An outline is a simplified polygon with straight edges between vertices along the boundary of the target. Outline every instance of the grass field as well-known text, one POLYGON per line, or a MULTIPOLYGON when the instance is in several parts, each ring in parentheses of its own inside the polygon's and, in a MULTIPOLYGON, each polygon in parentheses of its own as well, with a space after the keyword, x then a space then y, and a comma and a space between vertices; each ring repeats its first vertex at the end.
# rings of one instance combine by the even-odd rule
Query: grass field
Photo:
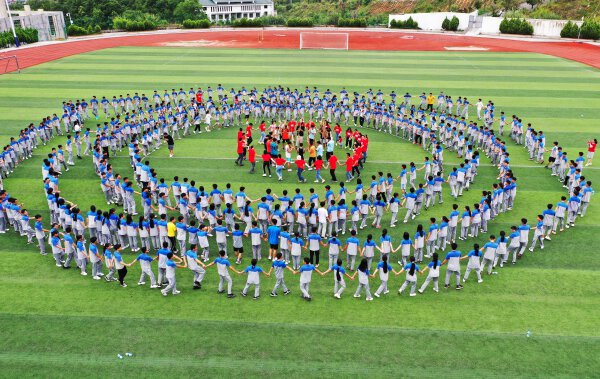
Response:
MULTIPOLYGON (((528 255, 516 266, 505 268, 479 285, 471 280, 462 291, 429 292, 413 299, 395 294, 401 278, 391 279, 391 294, 369 303, 351 297, 357 283, 351 281, 343 299, 335 302, 331 295, 333 278, 314 277, 311 289, 315 301, 306 304, 298 295, 298 277, 285 277, 294 294, 273 299, 266 296, 275 279, 262 279, 262 298, 258 301, 240 297, 230 300, 216 294, 216 272, 208 272, 202 291, 191 291, 191 275, 186 271, 177 272, 181 296, 164 298, 157 292, 135 287, 139 268, 130 269, 127 289, 81 277, 78 272, 58 270, 50 259, 11 234, 0 237, 0 323, 0 377, 132 377, 180 376, 267 377, 371 376, 376 377, 592 377, 597 375, 600 334, 597 327, 600 306, 598 236, 600 217, 596 198, 577 227, 553 238, 543 251, 528 255), (117 353, 133 352, 135 357, 118 360, 117 353)), ((498 53, 418 53, 146 48, 117 48, 70 57, 0 77, 0 137, 6 141, 21 128, 59 110, 63 100, 106 96, 192 86, 257 87, 279 84, 300 89, 307 85, 335 91, 376 89, 417 94, 424 91, 493 100, 507 115, 518 114, 546 133, 548 144, 557 139, 572 156, 585 149, 585 141, 598 136, 600 117, 600 71, 578 63, 536 54, 498 53)), ((244 185, 253 199, 269 187, 278 193, 298 187, 291 172, 281 184, 234 166, 235 133, 233 129, 186 138, 176 144, 177 157, 171 160, 163 149, 151 155, 150 160, 160 177, 187 176, 208 187, 211 183, 244 185)), ((496 234, 526 216, 532 221, 548 202, 555 203, 565 191, 546 169, 530 165, 525 150, 508 142, 512 166, 520 183, 515 209, 491 222, 489 231, 496 234)), ((397 176, 400 163, 423 161, 424 151, 393 137, 370 132, 369 162, 364 173, 391 172, 397 176)), ((5 188, 25 203, 31 214, 47 211, 40 178, 40 163, 50 146, 41 148, 5 182, 5 188)), ((82 206, 104 203, 99 183, 88 157, 61 178, 62 195, 82 206)), ((478 201, 482 189, 488 189, 498 173, 485 158, 473 190, 458 200, 463 205, 478 201)), ((445 191, 446 201, 391 232, 397 242, 404 230, 414 233, 417 223, 449 213, 451 203, 445 191)), ((129 173, 126 157, 111 159, 116 172, 129 173)), ((600 184, 600 171, 586 168, 585 177, 600 184)), ((246 278, 234 277, 234 291, 239 292, 246 278)), ((445 164, 454 165, 458 158, 447 152, 445 164)), ((472 240, 458 245, 464 251, 472 246, 472 240)), ((305 194, 313 183, 300 185, 305 194)))

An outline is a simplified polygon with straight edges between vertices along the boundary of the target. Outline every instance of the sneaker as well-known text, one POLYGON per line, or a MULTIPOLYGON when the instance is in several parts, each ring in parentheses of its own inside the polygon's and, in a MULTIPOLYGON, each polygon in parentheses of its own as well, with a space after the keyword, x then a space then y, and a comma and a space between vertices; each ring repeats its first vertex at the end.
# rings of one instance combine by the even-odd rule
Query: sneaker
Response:
POLYGON ((532 248, 527 249, 531 252, 533 252, 534 249, 532 248))
POLYGON ((381 296, 377 293, 374 293, 373 295, 378 298, 381 296))
POLYGON ((258 300, 260 296, 255 296, 254 295, 253 300, 258 300))
POLYGON ((160 288, 160 286, 155 284, 156 285, 151 285, 150 288, 153 289, 160 288))
POLYGON ((235 294, 231 293, 226 296, 229 298, 234 298, 235 296, 235 294))
POLYGON ((416 293, 412 293, 411 292, 410 297, 412 297, 416 296, 416 293))
POLYGON ((483 281, 483 279, 479 279, 478 282, 478 283, 482 283, 483 281))
POLYGON ((101 278, 98 276, 93 276, 92 279, 96 280, 100 280, 101 278))
POLYGON ((88 275, 87 272, 84 271, 80 273, 82 276, 87 276, 88 275))
POLYGON ((244 297, 246 297, 248 295, 242 291, 239 293, 244 297))
POLYGON ((423 294, 424 291, 420 289, 419 288, 418 293, 423 294))
POLYGON ((354 298, 360 298, 360 295, 355 295, 357 294, 353 295, 354 298))
POLYGON ((279 296, 275 293, 271 292, 269 295, 272 297, 276 297, 279 296))
POLYGON ((552 239, 548 236, 546 236, 545 239, 550 241, 552 239))
POLYGON ((285 291, 284 290, 284 295, 288 295, 292 292, 289 290, 285 291))
POLYGON ((138 285, 144 285, 147 283, 143 282, 138 282, 138 285))
POLYGON ((438 293, 440 291, 437 289, 433 289, 434 292, 438 293))
POLYGON ((128 286, 126 285, 128 284, 124 283, 120 285, 122 286, 121 287, 125 288, 128 286))
POLYGON ((448 289, 450 287, 447 283, 445 286, 444 284, 444 288, 448 289))
POLYGON ((461 285, 457 285, 456 288, 456 290, 462 290, 464 287, 461 285))
POLYGON ((335 295, 334 293, 334 297, 338 299, 341 299, 341 296, 340 295, 336 293, 335 295))
POLYGON ((371 301, 374 299, 372 297, 368 297, 367 299, 366 297, 366 301, 371 301))
POLYGON ((175 290, 174 292, 173 290, 173 295, 177 295, 181 293, 181 291, 175 290))

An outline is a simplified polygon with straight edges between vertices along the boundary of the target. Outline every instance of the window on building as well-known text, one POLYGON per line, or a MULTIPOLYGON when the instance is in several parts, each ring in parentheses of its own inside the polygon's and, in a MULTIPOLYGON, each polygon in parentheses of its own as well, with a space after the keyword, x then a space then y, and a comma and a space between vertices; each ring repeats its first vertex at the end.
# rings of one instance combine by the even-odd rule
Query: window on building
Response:
POLYGON ((14 19, 14 24, 16 28, 20 28, 22 27, 21 22, 21 20, 19 19, 14 19))
POLYGON ((266 5, 264 5, 264 9, 268 9, 268 6, 266 5))
POLYGON ((50 29, 50 34, 54 36, 56 35, 56 31, 55 27, 54 18, 52 16, 48 16, 48 20, 50 29))

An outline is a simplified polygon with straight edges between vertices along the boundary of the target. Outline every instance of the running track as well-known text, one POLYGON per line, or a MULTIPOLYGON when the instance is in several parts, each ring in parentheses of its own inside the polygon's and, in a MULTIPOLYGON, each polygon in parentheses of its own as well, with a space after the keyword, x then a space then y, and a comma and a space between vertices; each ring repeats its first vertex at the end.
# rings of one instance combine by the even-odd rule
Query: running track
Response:
MULTIPOLYGON (((136 34, 108 35, 90 39, 82 39, 72 38, 64 42, 45 44, 0 52, 0 56, 16 55, 22 69, 65 57, 82 53, 121 46, 189 46, 247 48, 294 49, 299 47, 299 35, 302 30, 296 29, 265 29, 263 40, 259 41, 259 30, 254 29, 240 30, 211 30, 156 32, 136 34)), ((400 31, 328 30, 349 33, 349 49, 354 50, 423 51, 445 51, 449 48, 483 49, 496 52, 533 52, 560 57, 580 62, 596 68, 600 68, 600 47, 589 43, 552 41, 548 42, 533 41, 487 37, 475 37, 462 35, 413 33, 400 31)), ((16 67, 11 64, 7 71, 15 71, 16 67)), ((328 32, 321 30, 303 30, 308 31, 328 32)))

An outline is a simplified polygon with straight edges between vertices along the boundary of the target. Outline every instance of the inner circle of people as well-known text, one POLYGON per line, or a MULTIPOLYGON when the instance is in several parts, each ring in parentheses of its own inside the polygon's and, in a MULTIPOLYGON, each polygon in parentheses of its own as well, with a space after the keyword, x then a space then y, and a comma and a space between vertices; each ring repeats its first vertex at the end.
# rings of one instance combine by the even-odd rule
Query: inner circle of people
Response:
POLYGON ((124 288, 127 268, 139 263, 142 272, 137 285, 160 289, 163 296, 178 295, 176 270, 189 269, 193 274, 192 289, 201 290, 207 268, 216 266, 219 279, 217 292, 234 298, 232 272, 248 277, 240 295, 245 296, 254 286, 254 300, 260 297, 260 275, 276 277, 270 296, 290 295, 284 272, 299 274, 301 298, 311 301, 310 286, 313 273, 333 276, 333 296, 339 300, 346 288, 346 279, 359 281, 353 297, 369 300, 389 293, 390 274, 405 275, 397 293, 422 294, 431 286, 437 294, 441 267, 446 267, 444 287, 461 290, 473 271, 479 283, 508 263, 516 264, 526 253, 539 249, 557 233, 574 226, 578 217, 584 217, 594 190, 583 175, 583 168, 592 164, 597 140, 588 141, 587 158, 582 151, 571 161, 557 141, 548 149, 544 134, 514 115, 509 121, 502 111, 497 119, 493 102, 471 104, 467 98, 424 92, 413 101, 413 95, 377 92, 319 91, 316 87, 299 91, 280 86, 226 91, 220 84, 214 91, 211 87, 140 95, 63 102, 63 116, 46 116, 37 125, 32 123, 6 146, 1 156, 0 169, 5 178, 42 143, 45 147, 56 136, 66 136, 66 144, 53 147, 41 167, 50 215, 50 227, 46 229, 42 215, 35 215, 32 228, 29 214, 16 197, 1 189, 0 234, 11 228, 32 243, 36 237, 41 255, 47 255, 45 246, 49 245, 57 267, 68 270, 74 261, 84 277, 90 264, 93 280, 117 281, 124 288), (321 171, 329 170, 331 185, 325 185, 323 197, 312 187, 305 195, 300 188, 275 194, 269 188, 261 198, 251 199, 243 188, 196 185, 196 181, 175 176, 170 184, 156 173, 147 157, 164 143, 174 157, 176 138, 242 124, 237 135, 237 166, 250 165, 250 174, 256 171, 256 150, 260 144, 263 177, 272 177, 272 166, 279 181, 294 167, 299 182, 307 182, 308 172, 314 172, 314 183, 325 183, 321 171), (510 166, 510 156, 503 138, 506 126, 508 138, 528 149, 530 160, 545 167, 566 189, 566 193, 535 216, 533 223, 523 216, 521 223, 490 237, 483 247, 476 243, 463 255, 456 243, 488 232, 488 225, 498 215, 512 209, 517 192, 517 180, 510 166), (363 185, 361 172, 367 160, 369 143, 367 131, 386 133, 408 140, 432 155, 420 163, 402 164, 397 174, 378 172, 363 185), (91 154, 107 205, 123 206, 122 212, 92 205, 87 212, 60 195, 59 178, 78 159, 91 154), (448 185, 452 199, 456 202, 476 179, 481 154, 485 154, 498 170, 497 181, 481 193, 480 202, 461 206, 455 203, 450 214, 430 218, 428 225, 417 224, 415 232, 391 233, 400 221, 407 223, 423 212, 443 203, 442 188, 448 185), (126 149, 133 172, 128 176, 114 173, 109 158, 126 149), (444 151, 455 153, 462 163, 448 170, 443 167, 444 151), (244 269, 236 269, 245 259, 244 240, 251 242, 250 264, 244 269), (122 254, 127 249, 140 255, 127 263, 122 254), (369 280, 379 277, 379 286, 372 295, 369 280), (380 235, 360 233, 369 223, 380 235), (345 179, 338 182, 336 169, 345 166, 345 179), (387 229, 382 223, 385 213, 392 215, 387 229), (108 121, 89 128, 102 114, 108 121), (136 212, 136 196, 143 207, 143 216, 136 212), (345 149, 345 157, 336 157, 336 149, 345 149), (321 249, 326 249, 324 265, 320 262, 321 249), (419 274, 427 277, 417 289, 419 274), (477 112, 470 121, 469 110, 474 107, 477 112), (262 267, 265 249, 268 269, 262 267), (468 262, 461 279, 461 263, 468 262), (261 135, 254 146, 254 131, 261 135), (151 269, 157 260, 157 276, 151 269))

